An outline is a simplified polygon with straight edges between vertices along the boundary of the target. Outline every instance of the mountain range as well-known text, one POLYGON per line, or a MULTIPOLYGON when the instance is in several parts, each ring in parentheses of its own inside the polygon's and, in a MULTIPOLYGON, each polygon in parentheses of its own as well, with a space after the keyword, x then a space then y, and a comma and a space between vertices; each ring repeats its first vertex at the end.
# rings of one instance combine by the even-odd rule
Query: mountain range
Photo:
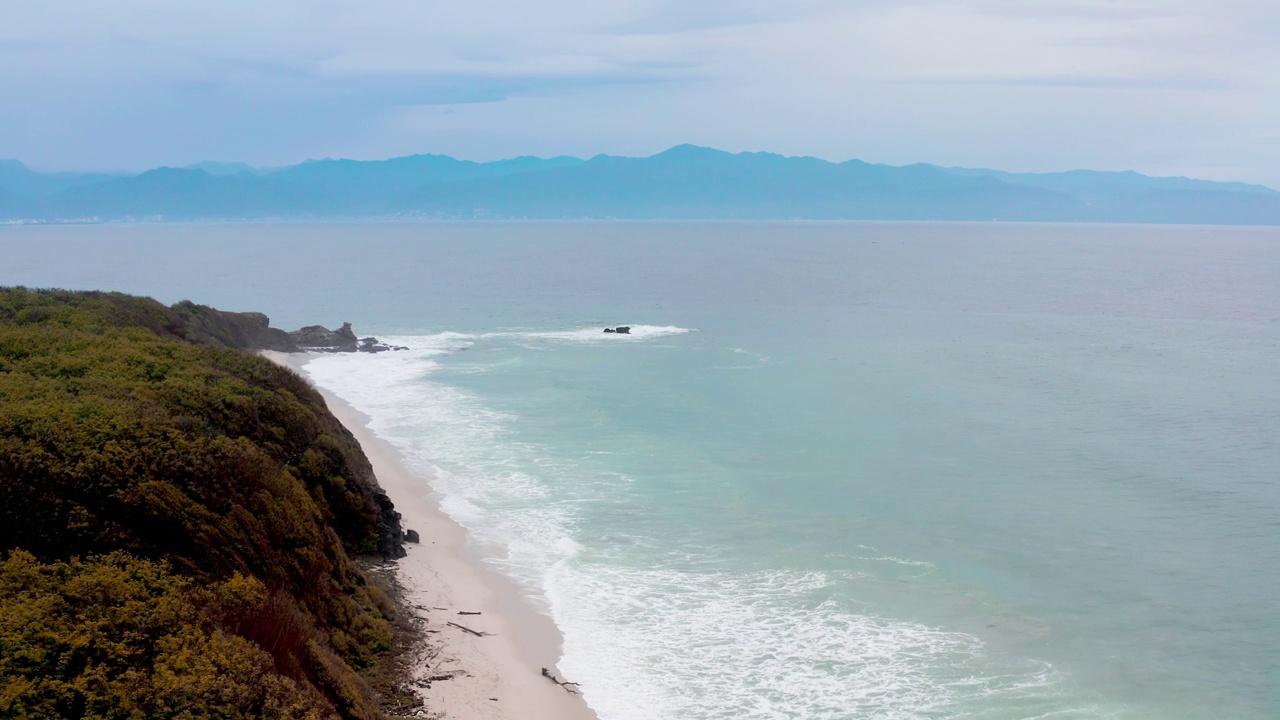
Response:
POLYGON ((261 169, 238 163, 204 163, 184 168, 163 167, 138 174, 38 173, 15 161, 0 161, 0 220, 18 222, 416 217, 448 219, 555 219, 588 218, 651 219, 820 219, 1105 222, 1280 225, 1280 192, 1258 185, 1084 170, 1033 174, 919 164, 896 167, 853 160, 840 163, 768 153, 733 153, 684 144, 646 158, 601 155, 588 159, 523 157, 481 164, 428 153, 380 161, 318 160, 281 168, 261 169))

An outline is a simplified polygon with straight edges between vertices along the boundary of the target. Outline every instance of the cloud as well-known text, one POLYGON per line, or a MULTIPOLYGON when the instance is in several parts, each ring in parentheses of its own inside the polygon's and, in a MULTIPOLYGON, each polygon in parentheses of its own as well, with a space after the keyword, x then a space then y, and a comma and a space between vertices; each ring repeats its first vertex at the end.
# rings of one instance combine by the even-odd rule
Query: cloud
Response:
POLYGON ((681 0, 646 0, 642 2, 634 2, 623 20, 601 28, 601 32, 621 34, 671 35, 729 28, 747 25, 765 25, 794 21, 801 18, 811 17, 841 5, 835 0, 792 0, 788 2, 772 2, 768 0, 703 0, 699 2, 688 2, 681 0))
POLYGON ((935 85, 1049 88, 1101 89, 1122 91, 1145 90, 1181 91, 1186 90, 1225 90, 1232 86, 1223 79, 1202 77, 1136 77, 1069 75, 1063 76, 1010 74, 994 76, 964 76, 952 75, 917 78, 898 78, 889 82, 908 84, 935 85))
POLYGON ((472 155, 641 152, 688 141, 744 150, 767 149, 833 158, 1005 165, 1034 170, 1086 165, 1117 167, 1255 167, 1258 180, 1280 165, 1280 150, 1264 131, 1280 124, 1280 4, 1270 0, 775 0, 627 0, 590 4, 575 0, 481 0, 445 4, 411 0, 176 3, 151 0, 16 2, 0 7, 0 155, 19 155, 37 164, 85 167, 220 159, 279 164, 318 154, 371 156, 427 151, 472 155))
POLYGON ((1178 89, 1216 89, 1228 84, 1254 80, 1252 68, 1280 60, 1275 34, 1280 5, 1243 0, 1211 3, 1205 0, 1167 0, 1157 3, 1143 0, 1015 3, 1004 0, 973 0, 959 3, 919 3, 893 7, 868 18, 857 34, 870 52, 891 59, 883 74, 904 79, 1005 78, 1041 78, 1065 88, 1075 85, 1067 79, 1080 78, 1079 84, 1101 87, 1111 78, 1115 87, 1178 89))

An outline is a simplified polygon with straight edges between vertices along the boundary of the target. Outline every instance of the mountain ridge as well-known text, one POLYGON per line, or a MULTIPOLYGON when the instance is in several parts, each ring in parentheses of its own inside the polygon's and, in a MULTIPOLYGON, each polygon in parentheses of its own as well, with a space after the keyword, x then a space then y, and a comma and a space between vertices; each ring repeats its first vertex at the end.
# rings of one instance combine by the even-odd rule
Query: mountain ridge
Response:
POLYGON ((490 162, 475 162, 431 153, 379 160, 321 159, 273 169, 254 168, 242 163, 201 163, 183 168, 158 168, 131 176, 33 172, 17 161, 0 161, 0 219, 9 221, 278 219, 388 217, 459 219, 748 219, 1046 221, 1280 225, 1280 192, 1262 185, 1080 169, 1053 173, 1014 173, 992 169, 944 167, 923 162, 900 166, 760 152, 735 153, 683 143, 645 158, 599 154, 590 158, 525 156, 490 162))

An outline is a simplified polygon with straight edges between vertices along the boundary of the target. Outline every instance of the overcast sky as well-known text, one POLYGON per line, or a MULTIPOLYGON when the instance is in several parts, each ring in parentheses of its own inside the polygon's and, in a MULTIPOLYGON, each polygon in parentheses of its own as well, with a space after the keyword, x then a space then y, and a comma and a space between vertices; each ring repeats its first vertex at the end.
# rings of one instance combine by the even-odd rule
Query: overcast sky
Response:
POLYGON ((1040 171, 1090 167, 1280 184, 1280 0, 665 0, 269 0, 112 0, 1 0, 0 5, 0 157, 14 157, 40 169, 138 169, 216 159, 274 166, 319 157, 381 158, 429 151, 482 161, 518 155, 647 155, 680 143, 898 164, 917 162, 1040 171))

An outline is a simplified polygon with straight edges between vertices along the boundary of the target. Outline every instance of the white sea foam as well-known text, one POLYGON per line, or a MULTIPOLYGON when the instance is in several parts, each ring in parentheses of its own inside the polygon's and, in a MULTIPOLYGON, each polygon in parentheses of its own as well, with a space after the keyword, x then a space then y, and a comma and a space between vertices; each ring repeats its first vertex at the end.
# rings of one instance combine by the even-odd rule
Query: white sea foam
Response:
POLYGON ((694 329, 673 326, 631 325, 629 333, 605 333, 604 326, 600 326, 552 331, 529 331, 489 333, 483 337, 497 338, 506 337, 537 339, 581 343, 620 342, 631 342, 694 332, 694 329))
MULTIPOLYGON (((577 539, 580 504, 593 500, 596 481, 617 487, 616 478, 593 477, 581 467, 546 448, 517 441, 514 431, 518 418, 487 408, 478 396, 433 378, 439 355, 471 346, 471 335, 442 335, 393 339, 416 350, 394 353, 320 356, 306 366, 311 377, 371 417, 371 429, 399 449, 412 469, 432 475, 442 509, 465 526, 498 567, 519 582, 536 606, 550 614, 565 634, 565 655, 560 669, 584 687, 587 699, 603 720, 750 718, 855 718, 1035 717, 1060 707, 1054 670, 1041 663, 992 660, 976 637, 860 614, 829 599, 832 579, 821 573, 728 570, 707 557, 662 559, 653 553, 663 539, 634 535, 630 528, 619 528, 593 547, 583 547, 577 539), (973 701, 1002 711, 987 715, 967 713, 961 709, 973 701)), ((1074 716, 1104 717, 1092 709, 1074 716)))
POLYGON ((411 348, 406 351, 391 351, 384 357, 394 357, 407 358, 448 354, 465 349, 475 344, 475 335, 448 331, 439 333, 428 335, 401 336, 385 337, 381 341, 394 345, 398 345, 411 348))
POLYGON ((392 340, 414 350, 374 355, 326 355, 314 359, 305 367, 314 382, 331 390, 370 417, 370 429, 393 445, 403 456, 408 467, 431 478, 442 509, 469 530, 473 539, 493 554, 490 559, 522 583, 538 603, 545 606, 541 579, 546 568, 566 557, 573 522, 567 511, 547 501, 548 487, 526 469, 536 467, 537 450, 509 439, 512 418, 483 406, 475 397, 456 387, 432 381, 429 376, 438 367, 432 357, 470 347, 469 336, 450 334, 426 338, 403 337, 392 340))
POLYGON ((827 557, 847 557, 851 559, 872 562, 883 562, 931 570, 935 569, 933 563, 925 561, 907 559, 881 554, 878 548, 864 545, 857 545, 859 549, 867 551, 873 554, 865 555, 847 555, 831 553, 827 557))
POLYGON ((976 700, 997 701, 1009 717, 1028 717, 1054 708, 1055 673, 1047 664, 996 662, 987 656, 984 645, 973 636, 849 612, 831 601, 815 601, 830 582, 824 574, 781 572, 733 573, 694 573, 655 568, 638 569, 573 561, 559 565, 550 577, 552 603, 566 629, 566 657, 560 668, 587 688, 592 706, 607 720, 638 720, 652 718, 918 718, 967 716, 964 709, 976 700))
POLYGON ((754 359, 756 362, 745 365, 728 365, 718 366, 713 369, 719 370, 753 370, 761 368, 771 364, 771 358, 765 355, 748 351, 741 348, 731 348, 731 352, 735 354, 748 356, 754 359))

